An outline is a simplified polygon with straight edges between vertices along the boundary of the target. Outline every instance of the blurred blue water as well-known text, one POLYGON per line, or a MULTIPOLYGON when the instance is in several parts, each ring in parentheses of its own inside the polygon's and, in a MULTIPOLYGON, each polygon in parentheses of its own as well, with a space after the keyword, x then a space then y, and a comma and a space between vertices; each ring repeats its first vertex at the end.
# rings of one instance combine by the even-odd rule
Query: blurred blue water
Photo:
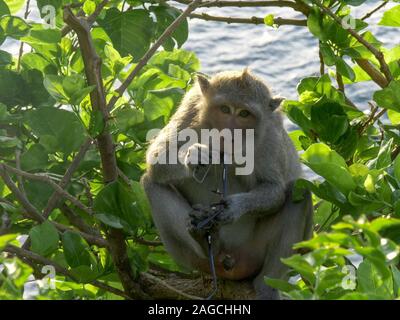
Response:
MULTIPOLYGON (((309 32, 307 27, 285 26, 275 29, 261 25, 230 24, 192 19, 190 23, 190 31, 189 38, 183 47, 195 52, 201 61, 203 72, 210 74, 225 70, 236 69, 241 69, 248 66, 271 86, 275 94, 279 94, 290 99, 297 99, 296 85, 304 77, 319 74, 318 42, 309 32)), ((267 14, 271 13, 278 17, 303 19, 302 15, 288 8, 211 8, 198 10, 198 12, 205 12, 218 16, 249 17, 253 16, 263 17, 267 14)), ((391 48, 400 44, 400 28, 392 28, 376 26, 385 10, 382 10, 367 20, 369 28, 386 47, 391 48)), ((371 82, 347 86, 346 90, 350 99, 363 109, 368 109, 367 101, 371 100, 372 93, 377 87, 371 82)), ((359 18, 376 6, 379 1, 371 0, 362 6, 353 8, 353 16, 359 18)), ((293 125, 286 121, 286 126, 289 130, 293 130, 293 125)), ((388 4, 387 9, 397 4, 388 4)))

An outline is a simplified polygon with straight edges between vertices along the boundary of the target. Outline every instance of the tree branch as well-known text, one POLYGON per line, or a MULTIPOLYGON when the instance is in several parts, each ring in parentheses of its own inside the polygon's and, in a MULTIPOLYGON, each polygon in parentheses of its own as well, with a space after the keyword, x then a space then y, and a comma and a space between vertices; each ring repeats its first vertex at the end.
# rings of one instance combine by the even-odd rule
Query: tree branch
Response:
MULTIPOLYGON (((352 28, 346 28, 345 30, 359 42, 367 48, 375 57, 379 61, 381 71, 385 75, 386 79, 389 83, 393 80, 389 67, 385 61, 383 53, 379 50, 375 48, 372 44, 367 41, 361 36, 352 28)), ((331 11, 331 9, 325 6, 317 0, 312 0, 317 6, 334 20, 337 24, 342 25, 342 21, 336 14, 331 11)))
MULTIPOLYGON (((97 138, 97 144, 101 158, 103 177, 105 184, 118 180, 118 171, 113 140, 108 128, 109 110, 106 103, 104 88, 101 73, 101 59, 96 52, 93 41, 90 34, 90 25, 86 19, 76 17, 68 6, 64 8, 64 21, 76 32, 84 63, 86 78, 89 85, 93 85, 97 88, 90 93, 90 101, 94 112, 101 112, 105 126, 103 131, 97 138)), ((109 246, 109 251, 111 255, 119 277, 127 295, 133 298, 144 299, 149 298, 135 281, 135 278, 127 254, 127 249, 124 236, 121 230, 108 228, 107 239, 109 246)))
MULTIPOLYGON (((284 1, 286 0, 279 1, 275 1, 271 0, 267 1, 215 1, 207 1, 198 6, 201 7, 205 7, 209 8, 214 7, 288 7, 306 14, 309 10, 307 6, 301 3, 297 3, 292 1, 284 1)), ((188 4, 192 1, 188 0, 171 0, 182 4, 188 4)))
MULTIPOLYGON (((24 209, 23 214, 28 218, 40 223, 41 223, 47 220, 41 215, 39 210, 33 206, 27 198, 18 188, 12 180, 5 169, 4 164, 0 164, 0 175, 7 186, 12 192, 13 194, 24 209)), ((76 231, 77 232, 90 243, 96 245, 100 247, 107 247, 108 245, 106 241, 102 238, 80 231, 76 231)), ((69 227, 51 220, 52 224, 59 230, 63 232, 66 231, 75 231, 75 230, 69 227)))
MULTIPOLYGON (((91 28, 98 16, 101 12, 104 7, 106 6, 109 1, 110 0, 103 0, 96 8, 94 12, 87 18, 87 20, 91 28)), ((67 25, 63 27, 61 31, 61 36, 63 37, 65 36, 72 30, 70 26, 68 25, 67 25)), ((84 11, 82 10, 80 10, 77 15, 78 16, 82 16, 84 15, 84 11)), ((73 3, 68 6, 73 7, 73 3)))
MULTIPOLYGON (((199 19, 207 21, 225 22, 229 24, 233 23, 246 24, 256 24, 254 25, 264 24, 264 19, 260 17, 255 17, 255 16, 248 18, 227 17, 219 16, 214 16, 204 13, 199 14, 190 14, 189 17, 192 18, 199 19)), ((286 25, 303 26, 307 26, 307 20, 289 19, 282 18, 277 16, 274 20, 274 24, 279 26, 286 25)))
POLYGON ((389 2, 386 0, 382 2, 382 3, 372 10, 364 15, 361 19, 361 20, 365 20, 372 16, 374 13, 378 11, 385 6, 389 2))
POLYGON ((382 88, 385 88, 389 83, 387 79, 376 69, 372 63, 365 59, 355 59, 355 62, 370 76, 372 80, 382 88))
MULTIPOLYGON (((72 161, 65 174, 58 185, 61 189, 66 189, 75 171, 83 159, 87 151, 90 147, 92 143, 92 138, 88 138, 84 143, 79 150, 73 161, 72 161)), ((59 198, 60 194, 55 191, 50 197, 44 210, 43 211, 43 216, 47 219, 52 211, 57 205, 59 198)))
MULTIPOLYGON (((50 177, 44 174, 33 174, 14 168, 13 167, 3 163, 2 165, 0 162, 0 168, 2 168, 17 175, 24 177, 28 179, 44 182, 48 184, 62 197, 69 200, 76 206, 90 215, 92 214, 92 210, 84 205, 83 203, 66 191, 59 185, 53 181, 50 177)), ((46 220, 47 217, 42 216, 39 212, 42 219, 46 220)))
POLYGON ((93 228, 86 223, 83 219, 64 203, 59 207, 63 214, 68 220, 71 224, 81 231, 90 234, 92 234, 98 237, 101 237, 100 233, 97 229, 93 228))
MULTIPOLYGON (((72 279, 76 282, 80 281, 68 270, 63 267, 57 263, 53 261, 43 257, 31 251, 16 247, 16 246, 8 244, 4 249, 4 251, 14 255, 21 259, 26 258, 38 264, 43 265, 50 265, 54 267, 57 273, 61 274, 72 279)), ((118 289, 96 280, 89 282, 94 286, 110 292, 119 296, 121 296, 127 299, 131 299, 124 292, 118 289)))
POLYGON ((107 105, 107 109, 110 111, 118 100, 123 94, 135 77, 139 72, 147 63, 157 50, 170 36, 178 27, 189 14, 197 8, 201 2, 201 0, 193 0, 189 5, 172 23, 162 34, 158 39, 145 54, 139 61, 135 67, 132 71, 122 83, 115 91, 116 95, 111 98, 107 105))

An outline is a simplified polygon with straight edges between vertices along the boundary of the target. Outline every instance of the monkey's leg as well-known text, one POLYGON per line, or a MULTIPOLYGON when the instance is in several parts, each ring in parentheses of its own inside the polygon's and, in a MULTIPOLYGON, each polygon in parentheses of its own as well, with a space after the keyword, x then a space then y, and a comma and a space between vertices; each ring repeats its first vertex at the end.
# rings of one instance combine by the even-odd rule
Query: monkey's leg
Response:
POLYGON ((193 209, 177 190, 168 185, 163 185, 152 182, 148 176, 144 175, 142 179, 142 184, 151 204, 153 220, 160 234, 162 240, 167 250, 175 260, 177 262, 189 268, 197 268, 203 259, 207 259, 201 247, 188 232, 188 226, 189 214, 193 209))
POLYGON ((279 294, 276 289, 271 288, 264 283, 264 277, 277 278, 283 278, 288 268, 279 260, 293 254, 292 246, 296 243, 307 239, 311 236, 312 220, 313 213, 311 196, 308 191, 301 202, 293 203, 289 197, 285 205, 280 212, 265 222, 268 225, 264 227, 265 234, 273 234, 273 237, 268 244, 267 250, 262 270, 253 281, 258 299, 268 299, 272 300, 279 299, 279 294))

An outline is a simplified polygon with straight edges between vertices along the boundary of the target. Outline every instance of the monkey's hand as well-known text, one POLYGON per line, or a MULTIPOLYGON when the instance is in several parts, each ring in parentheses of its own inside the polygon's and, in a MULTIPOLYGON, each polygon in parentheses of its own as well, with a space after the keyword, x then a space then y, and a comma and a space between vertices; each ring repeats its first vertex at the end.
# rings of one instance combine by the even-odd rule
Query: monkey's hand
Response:
POLYGON ((243 202, 242 195, 240 194, 234 194, 229 196, 228 196, 225 201, 225 207, 223 211, 216 217, 216 221, 218 225, 222 225, 234 223, 236 221, 246 212, 243 202))
POLYGON ((203 206, 199 204, 193 206, 193 210, 189 214, 189 218, 187 224, 187 229, 190 234, 193 238, 199 242, 203 241, 205 239, 205 235, 208 229, 204 228, 199 228, 199 224, 203 221, 209 217, 209 210, 208 210, 203 206))
POLYGON ((192 172, 198 167, 200 166, 201 167, 210 164, 211 162, 212 157, 213 153, 208 146, 203 144, 197 143, 194 144, 188 148, 184 161, 185 166, 192 172))

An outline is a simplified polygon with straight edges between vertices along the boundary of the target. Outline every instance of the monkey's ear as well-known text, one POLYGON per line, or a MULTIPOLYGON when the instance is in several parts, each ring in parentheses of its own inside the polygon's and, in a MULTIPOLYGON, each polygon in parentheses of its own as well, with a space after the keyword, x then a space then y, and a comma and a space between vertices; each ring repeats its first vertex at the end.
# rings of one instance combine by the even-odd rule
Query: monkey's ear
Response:
POLYGON ((200 87, 203 94, 206 94, 208 91, 210 87, 210 83, 208 79, 203 75, 201 74, 197 74, 197 82, 198 82, 200 87))
POLYGON ((281 104, 285 99, 285 98, 278 96, 277 97, 273 97, 270 101, 270 106, 272 110, 276 110, 281 104))

